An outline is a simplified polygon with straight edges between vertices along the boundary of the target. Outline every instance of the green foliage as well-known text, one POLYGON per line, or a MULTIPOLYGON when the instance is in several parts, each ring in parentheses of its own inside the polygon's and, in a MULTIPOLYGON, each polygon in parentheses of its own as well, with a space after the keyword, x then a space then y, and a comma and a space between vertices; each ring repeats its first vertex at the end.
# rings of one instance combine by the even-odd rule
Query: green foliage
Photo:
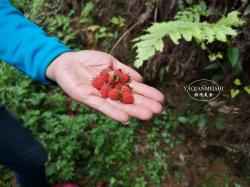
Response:
MULTIPOLYGON (((46 170, 50 183, 69 181, 81 182, 89 186, 96 186, 96 183, 103 183, 108 186, 119 187, 134 187, 160 186, 169 174, 173 173, 176 178, 181 179, 182 173, 171 164, 169 148, 173 148, 177 145, 185 143, 185 134, 175 131, 179 128, 184 129, 186 124, 199 129, 206 128, 210 123, 210 118, 198 110, 191 113, 186 114, 165 110, 163 114, 146 123, 132 119, 128 125, 117 123, 85 106, 81 106, 72 101, 57 88, 53 87, 46 87, 33 81, 14 69, 0 62, 0 101, 4 103, 6 107, 20 119, 31 132, 33 136, 45 146, 49 153, 49 160, 46 165, 46 170), (175 126, 179 121, 180 128, 175 126)), ((92 16, 96 7, 95 1, 90 1, 77 13, 72 10, 65 10, 60 5, 48 0, 11 0, 17 7, 25 12, 26 16, 44 28, 50 35, 58 37, 68 45, 75 49, 86 48, 86 34, 93 35, 94 47, 108 51, 113 42, 119 35, 121 30, 126 22, 122 16, 115 16, 105 25, 100 25, 92 16)), ((164 47, 162 40, 167 35, 177 43, 182 38, 190 40, 194 39, 202 45, 202 42, 207 43, 211 40, 216 40, 221 37, 216 29, 219 23, 211 24, 200 22, 211 14, 211 10, 205 7, 204 2, 194 7, 185 9, 176 15, 176 19, 168 24, 178 27, 176 36, 170 28, 171 38, 165 31, 166 25, 160 23, 154 28, 149 30, 152 35, 145 36, 145 45, 152 46, 156 41, 156 45, 153 52, 148 49, 148 53, 153 56, 156 50, 161 51, 164 47), (205 27, 210 27, 206 39, 201 35, 205 27), (179 23, 188 22, 189 24, 182 27, 177 26, 173 23, 179 23), (198 30, 189 27, 199 25, 198 30), (181 29, 191 29, 186 32, 181 29), (211 29, 214 33, 209 33, 211 29)), ((0 186, 9 187, 13 182, 11 172, 0 166, 0 186)), ((214 123, 215 127, 219 129, 224 128, 224 118, 217 118, 214 123)), ((230 19, 237 17, 228 27, 236 26, 234 22, 238 21, 238 13, 234 12, 230 19)), ((250 87, 243 85, 246 92, 250 93, 250 87)), ((211 58, 220 58, 216 52, 211 58)), ((196 110, 197 106, 190 106, 191 110, 196 110)), ((163 81, 164 68, 160 76, 163 81)), ((149 0, 155 4, 156 0, 149 0)), ((228 19, 229 15, 221 19, 228 19)), ((219 25, 226 25, 224 22, 219 25)))
POLYGON ((243 85, 243 84, 239 78, 236 78, 233 82, 234 87, 230 89, 230 94, 231 98, 234 98, 238 96, 241 92, 241 90, 244 90, 246 94, 247 93, 249 96, 250 94, 250 86, 248 85, 243 85))
POLYGON ((116 17, 112 17, 112 20, 111 18, 110 22, 120 28, 125 26, 126 20, 120 16, 116 17))
POLYGON ((55 19, 51 19, 50 23, 48 27, 48 33, 53 35, 54 34, 56 33, 57 37, 59 37, 64 43, 68 44, 73 43, 71 42, 75 40, 77 33, 77 31, 73 28, 70 25, 70 17, 69 17, 62 15, 58 15, 55 19))
POLYGON ((203 2, 198 5, 196 5, 178 13, 176 16, 174 21, 171 21, 159 23, 153 23, 153 25, 146 30, 147 34, 141 36, 134 40, 137 43, 133 46, 137 48, 136 50, 137 56, 134 65, 138 67, 142 66, 143 62, 153 56, 157 51, 162 52, 164 48, 163 38, 167 36, 171 39, 174 44, 178 45, 181 38, 189 42, 193 39, 199 44, 203 46, 206 44, 211 43, 215 41, 226 42, 228 41, 227 36, 232 36, 233 37, 237 35, 237 31, 232 27, 237 27, 241 26, 244 22, 239 18, 239 12, 233 11, 224 16, 215 23, 209 23, 205 21, 200 22, 201 17, 206 17, 210 15, 211 10, 207 8, 203 2))
MULTIPOLYGON (((165 161, 166 157, 166 153, 161 151, 160 144, 159 135, 161 131, 169 136, 164 139, 171 138, 171 128, 166 128, 165 123, 168 119, 168 115, 166 113, 154 119, 156 126, 148 135, 148 144, 143 148, 147 154, 152 153, 149 157, 144 157, 144 154, 137 149, 142 146, 143 139, 135 134, 142 124, 139 125, 137 120, 131 120, 129 125, 120 124, 99 113, 95 113, 89 108, 71 101, 57 88, 52 89, 38 84, 25 76, 13 68, 1 63, 0 66, 0 99, 8 109, 18 117, 38 140, 45 146, 49 153, 49 160, 46 166, 46 171, 51 183, 66 181, 80 181, 86 179, 90 186, 94 186, 97 181, 107 182, 110 186, 146 186, 146 184, 151 183, 158 187, 168 173, 168 166, 165 161), (137 171, 141 168, 144 168, 144 175, 137 171)), ((11 178, 7 174, 2 180, 8 181, 11 178)), ((170 126, 174 122, 169 122, 170 126)))
POLYGON ((216 61, 216 60, 224 58, 223 57, 223 56, 221 52, 217 52, 219 53, 213 53, 208 56, 209 57, 209 61, 212 62, 216 61))
POLYGON ((204 128, 206 124, 206 119, 204 115, 202 114, 198 115, 194 114, 191 114, 187 116, 179 116, 178 121, 183 124, 197 125, 200 129, 204 128))
POLYGON ((244 89, 246 93, 250 95, 250 86, 244 86, 244 89))
MULTIPOLYGON (((129 125, 125 125, 112 121, 111 119, 93 111, 85 106, 80 106, 75 102, 70 101, 58 88, 51 88, 40 85, 25 76, 13 68, 6 65, 1 62, 0 69, 0 101, 4 103, 6 107, 20 119, 36 138, 45 146, 49 153, 49 160, 46 165, 46 171, 51 183, 67 181, 87 181, 87 185, 94 186, 96 182, 104 182, 112 186, 136 186, 140 187, 145 186, 149 183, 158 184, 166 173, 164 165, 166 160, 154 157, 145 160, 143 155, 138 155, 134 161, 137 145, 140 138, 135 135, 138 124, 137 120, 132 120, 129 125), (147 164, 146 172, 143 175, 137 170, 147 164)), ((113 35, 108 27, 96 25, 91 15, 94 9, 94 4, 91 2, 87 3, 82 10, 79 16, 73 11, 67 13, 63 12, 61 7, 49 1, 41 0, 35 0, 31 2, 27 0, 19 1, 14 0, 14 4, 24 11, 26 16, 44 28, 50 35, 59 37, 64 42, 74 49, 82 48, 76 37, 89 30, 90 27, 95 27, 94 34, 96 42, 102 41, 106 41, 105 46, 108 49, 107 39, 113 39, 113 35), (78 20, 79 24, 73 25, 71 20, 78 20), (53 11, 49 11, 52 6, 53 11)), ((0 171, 0 180, 9 186, 11 178, 9 172, 1 168, 0 171)), ((120 17, 111 22, 118 27, 122 27, 125 21, 120 17)), ((154 151, 158 153, 159 149, 154 151)))
POLYGON ((28 8, 29 6, 30 11, 29 9, 29 14, 25 14, 30 18, 34 18, 33 19, 37 17, 38 15, 42 13, 42 8, 44 5, 46 1, 44 0, 35 0, 31 3, 29 3, 28 8))
POLYGON ((221 129, 225 128, 225 119, 224 118, 219 116, 219 118, 218 116, 215 120, 215 126, 217 129, 221 129))
POLYGON ((239 62, 239 49, 235 47, 228 47, 227 50, 227 54, 229 61, 233 68, 237 69, 238 70, 242 70, 241 64, 239 62))
MULTIPOLYGON (((217 63, 212 63, 208 65, 203 69, 206 70, 214 70, 219 68, 219 64, 217 63)), ((217 81, 216 80, 216 82, 217 82, 217 81)))
POLYGON ((236 78, 233 83, 234 83, 234 85, 238 86, 242 85, 241 81, 239 80, 241 79, 236 78))
POLYGON ((91 13, 94 9, 94 4, 92 2, 88 2, 83 9, 80 16, 80 23, 88 24, 92 24, 93 22, 93 20, 90 14, 91 14, 91 13))
POLYGON ((240 92, 240 90, 238 89, 230 89, 230 92, 231 98, 235 98, 240 92))
MULTIPOLYGON (((25 0, 10 0, 10 1, 15 7, 19 9, 24 10, 24 9, 27 10, 27 8, 30 4, 29 1, 25 0)), ((42 0, 37 0, 40 1, 42 0)))

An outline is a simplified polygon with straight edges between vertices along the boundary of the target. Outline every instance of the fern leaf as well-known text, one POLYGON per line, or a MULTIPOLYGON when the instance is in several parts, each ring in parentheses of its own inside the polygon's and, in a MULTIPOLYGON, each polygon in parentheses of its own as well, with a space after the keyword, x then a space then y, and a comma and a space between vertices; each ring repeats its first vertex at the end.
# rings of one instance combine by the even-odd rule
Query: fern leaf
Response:
POLYGON ((227 16, 220 19, 217 23, 217 24, 226 26, 230 27, 234 27, 232 26, 236 27, 240 26, 245 23, 244 22, 243 20, 239 18, 240 12, 236 11, 233 11, 229 13, 228 14, 227 16))
POLYGON ((203 27, 203 33, 205 36, 205 40, 207 40, 207 43, 211 43, 215 40, 214 31, 211 27, 211 25, 207 25, 203 27))
POLYGON ((185 30, 181 30, 183 31, 181 32, 184 39, 189 42, 190 41, 192 40, 192 35, 193 37, 192 32, 192 30, 186 29, 185 30))
POLYGON ((153 39, 143 40, 135 44, 134 47, 141 48, 148 47, 156 45, 157 41, 161 39, 158 38, 151 38, 153 39))
POLYGON ((222 17, 218 22, 212 24, 205 22, 200 22, 200 16, 206 16, 210 15, 210 10, 203 4, 201 4, 178 13, 175 17, 174 21, 165 22, 159 23, 155 23, 146 30, 146 34, 135 39, 134 41, 136 42, 133 47, 135 47, 137 55, 134 65, 138 67, 142 66, 143 62, 153 56, 157 51, 162 52, 164 47, 163 38, 167 36, 171 39, 174 44, 178 45, 180 39, 184 38, 187 41, 191 41, 193 38, 197 43, 205 45, 205 43, 211 43, 217 40, 223 42, 227 42, 227 37, 229 36, 233 37, 237 35, 236 30, 232 27, 237 27, 243 24, 245 22, 239 18, 240 13, 236 11, 231 12, 226 16, 222 17))
POLYGON ((142 66, 143 62, 151 57, 155 54, 155 49, 152 47, 146 47, 142 48, 138 48, 137 51, 138 55, 134 63, 135 67, 136 67, 138 68, 142 66))
POLYGON ((178 45, 179 43, 179 39, 181 39, 181 34, 177 31, 175 32, 171 32, 168 34, 171 39, 172 40, 174 44, 178 45))
POLYGON ((164 47, 164 43, 163 40, 158 40, 155 46, 155 50, 161 52, 163 52, 164 47))

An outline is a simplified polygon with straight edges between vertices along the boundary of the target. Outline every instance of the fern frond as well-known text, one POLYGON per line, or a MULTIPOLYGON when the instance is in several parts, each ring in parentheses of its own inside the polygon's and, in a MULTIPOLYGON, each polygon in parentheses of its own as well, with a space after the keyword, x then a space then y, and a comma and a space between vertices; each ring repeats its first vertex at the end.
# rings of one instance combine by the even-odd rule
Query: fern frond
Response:
POLYGON ((237 27, 242 25, 243 23, 244 25, 244 21, 243 20, 239 18, 240 14, 241 13, 237 11, 233 11, 229 13, 228 14, 227 16, 220 19, 217 23, 217 24, 222 25, 229 27, 237 27))
POLYGON ((191 41, 193 39, 200 44, 211 43, 217 40, 223 42, 227 42, 229 36, 233 37, 237 35, 237 32, 234 28, 242 25, 245 22, 239 18, 240 13, 237 11, 230 12, 228 15, 223 17, 215 23, 210 24, 205 21, 203 22, 199 22, 199 18, 194 14, 205 15, 209 15, 210 12, 203 4, 202 7, 198 8, 199 6, 193 9, 189 9, 184 11, 177 14, 176 20, 172 21, 159 23, 155 23, 150 27, 146 30, 146 34, 139 37, 134 40, 136 42, 133 47, 135 47, 137 55, 134 65, 138 68, 138 67, 142 66, 143 62, 153 56, 157 52, 162 52, 164 47, 163 38, 168 36, 174 44, 178 45, 182 38, 187 41, 191 41), (189 18, 186 17, 189 15, 189 18))

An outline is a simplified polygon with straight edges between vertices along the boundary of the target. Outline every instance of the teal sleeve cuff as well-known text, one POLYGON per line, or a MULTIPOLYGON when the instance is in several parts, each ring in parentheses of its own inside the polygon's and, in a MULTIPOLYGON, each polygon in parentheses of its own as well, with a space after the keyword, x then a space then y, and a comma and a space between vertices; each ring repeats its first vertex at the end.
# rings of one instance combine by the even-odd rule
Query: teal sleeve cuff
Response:
POLYGON ((42 83, 47 85, 54 84, 55 84, 55 82, 51 80, 49 80, 46 76, 46 71, 51 62, 59 56, 66 52, 68 52, 72 51, 72 50, 62 45, 62 46, 57 45, 59 46, 55 47, 53 51, 49 53, 45 60, 44 59, 44 63, 42 63, 40 71, 38 73, 37 80, 38 80, 42 83))

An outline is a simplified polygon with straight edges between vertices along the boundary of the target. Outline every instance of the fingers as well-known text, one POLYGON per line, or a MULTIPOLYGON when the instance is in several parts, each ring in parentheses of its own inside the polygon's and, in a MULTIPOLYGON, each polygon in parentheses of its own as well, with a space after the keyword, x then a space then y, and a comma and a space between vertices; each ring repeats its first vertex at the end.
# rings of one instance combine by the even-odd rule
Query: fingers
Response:
POLYGON ((81 87, 81 92, 78 92, 77 97, 78 95, 77 100, 88 105, 89 106, 109 116, 113 119, 122 122, 127 122, 130 116, 141 119, 142 120, 147 120, 151 118, 152 118, 153 112, 157 114, 161 112, 162 108, 160 104, 155 101, 140 95, 136 94, 134 94, 134 104, 128 105, 129 104, 124 104, 118 101, 115 101, 108 99, 101 98, 100 95, 96 89, 95 89, 90 86, 85 85, 83 89, 83 87, 81 87), (86 90, 84 95, 79 93, 83 93, 83 90, 86 90))
POLYGON ((133 91, 134 92, 141 95, 153 100, 163 103, 164 101, 164 96, 161 92, 154 88, 145 84, 137 82, 132 80, 130 84, 128 84, 132 87, 133 91))
POLYGON ((117 121, 124 122, 128 122, 129 118, 129 117, 126 112, 123 111, 109 103, 104 99, 97 96, 90 96, 84 103, 93 108, 99 111, 117 121))
POLYGON ((130 67, 120 62, 116 59, 113 56, 112 60, 113 58, 113 68, 114 70, 119 69, 120 69, 124 72, 129 74, 131 76, 132 80, 134 80, 138 82, 143 82, 143 77, 136 71, 130 67))
POLYGON ((67 94, 77 101, 87 105, 109 116, 113 119, 117 121, 123 122, 127 122, 129 118, 129 117, 126 112, 123 111, 106 102, 106 100, 102 98, 100 98, 100 94, 98 90, 94 88, 90 85, 85 84, 83 85, 78 85, 76 88, 72 89, 65 90, 67 94))
POLYGON ((141 95, 135 94, 133 94, 134 98, 134 104, 142 106, 150 110, 155 114, 159 114, 161 113, 163 108, 161 104, 160 103, 153 100, 145 97, 141 95))
POLYGON ((73 89, 75 90, 74 92, 70 94, 72 98, 93 108, 109 116, 113 119, 117 121, 123 122, 127 122, 130 116, 143 120, 147 120, 153 117, 153 113, 158 114, 162 111, 162 107, 161 104, 156 101, 138 94, 133 94, 134 98, 134 104, 128 105, 122 103, 118 101, 113 101, 109 99, 105 99, 101 98, 99 92, 95 89, 90 86, 92 85, 83 85, 78 87, 78 89, 73 89))
POLYGON ((148 120, 153 117, 151 116, 153 115, 151 110, 142 106, 134 104, 124 104, 118 101, 114 101, 109 99, 106 99, 106 101, 114 106, 120 110, 122 110, 128 114, 130 116, 141 119, 142 120, 148 120))

